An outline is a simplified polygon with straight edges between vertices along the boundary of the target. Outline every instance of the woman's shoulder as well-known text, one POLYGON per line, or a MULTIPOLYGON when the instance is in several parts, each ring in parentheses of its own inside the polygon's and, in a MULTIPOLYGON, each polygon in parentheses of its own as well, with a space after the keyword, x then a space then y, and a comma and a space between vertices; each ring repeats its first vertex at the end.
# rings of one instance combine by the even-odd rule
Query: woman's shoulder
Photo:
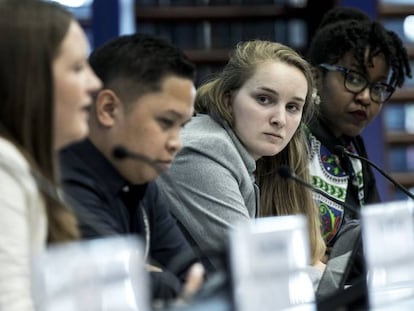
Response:
POLYGON ((210 116, 201 114, 194 117, 191 121, 184 129, 182 135, 183 149, 179 154, 182 158, 189 154, 196 154, 199 156, 206 156, 230 167, 240 167, 240 165, 246 166, 249 171, 254 171, 255 167, 255 160, 250 156, 245 148, 231 128, 228 123, 221 119, 217 119, 210 116))
POLYGON ((192 119, 184 129, 182 133, 183 143, 185 147, 191 146, 192 147, 202 146, 204 148, 208 146, 212 147, 214 149, 220 145, 224 145, 231 144, 231 140, 225 127, 221 124, 208 115, 200 114, 193 117, 192 119))
POLYGON ((0 163, 9 167, 19 167, 20 169, 29 170, 29 164, 22 153, 17 147, 17 146, 10 141, 4 138, 0 137, 0 163))

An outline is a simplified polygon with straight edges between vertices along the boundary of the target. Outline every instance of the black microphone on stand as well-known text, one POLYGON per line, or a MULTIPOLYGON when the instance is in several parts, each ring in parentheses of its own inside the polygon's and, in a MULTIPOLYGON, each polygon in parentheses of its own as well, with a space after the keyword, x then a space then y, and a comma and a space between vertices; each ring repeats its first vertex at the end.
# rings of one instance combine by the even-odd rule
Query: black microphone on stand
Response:
POLYGON ((291 179, 308 188, 314 192, 319 194, 322 196, 347 209, 359 216, 360 215, 360 211, 356 208, 354 206, 350 205, 345 202, 341 201, 336 198, 331 196, 302 179, 293 172, 292 171, 288 166, 283 165, 278 169, 278 173, 282 178, 287 179, 291 179))
POLYGON ((338 145, 334 147, 334 154, 335 154, 341 157, 346 156, 358 159, 369 164, 369 165, 373 167, 387 179, 395 186, 400 190, 405 193, 408 197, 414 200, 414 194, 413 194, 407 189, 399 183, 383 170, 379 167, 373 162, 366 158, 350 152, 345 148, 342 146, 338 145))
MULTIPOLYGON (((317 305, 317 309, 322 311, 329 310, 335 310, 340 308, 346 310, 352 310, 354 306, 364 306, 364 311, 367 304, 366 298, 367 296, 367 291, 365 279, 366 277, 366 272, 362 271, 362 276, 357 279, 352 286, 346 287, 348 279, 352 268, 356 262, 359 250, 362 249, 362 240, 359 225, 355 225, 343 230, 342 234, 338 236, 331 251, 330 258, 326 264, 326 268, 319 282, 318 288, 315 293, 317 305)), ((326 198, 336 203, 353 212, 359 216, 360 212, 358 209, 327 194, 304 180, 298 176, 287 166, 281 166, 278 170, 279 175, 284 178, 293 180, 326 198)))

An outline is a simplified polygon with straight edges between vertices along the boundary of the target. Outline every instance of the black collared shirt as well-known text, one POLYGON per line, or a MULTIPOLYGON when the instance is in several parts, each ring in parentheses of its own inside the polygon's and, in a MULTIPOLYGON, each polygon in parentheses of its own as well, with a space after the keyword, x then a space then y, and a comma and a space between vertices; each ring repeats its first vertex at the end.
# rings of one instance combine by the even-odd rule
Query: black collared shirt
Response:
POLYGON ((65 148, 60 154, 62 184, 67 200, 74 210, 81 224, 81 231, 84 238, 93 238, 111 235, 138 233, 145 240, 145 220, 141 208, 145 210, 148 219, 150 234, 149 254, 151 259, 164 267, 168 267, 171 262, 178 256, 188 259, 188 263, 185 270, 194 259, 189 261, 193 254, 189 245, 166 206, 156 201, 159 199, 157 186, 155 182, 142 185, 130 185, 88 139, 65 148), (130 191, 134 192, 132 198, 127 198, 130 191))

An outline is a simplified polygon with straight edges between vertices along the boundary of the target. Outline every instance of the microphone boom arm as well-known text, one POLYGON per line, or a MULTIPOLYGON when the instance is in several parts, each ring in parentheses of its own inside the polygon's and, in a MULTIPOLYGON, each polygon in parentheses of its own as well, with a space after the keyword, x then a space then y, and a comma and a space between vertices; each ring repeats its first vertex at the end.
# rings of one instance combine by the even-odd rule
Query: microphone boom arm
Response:
POLYGON ((405 193, 408 197, 414 200, 414 194, 412 193, 394 179, 385 172, 377 165, 373 162, 366 158, 350 152, 341 146, 337 146, 341 148, 341 152, 346 155, 350 157, 358 159, 366 162, 373 167, 395 186, 400 190, 405 193))
POLYGON ((360 215, 360 211, 356 208, 345 202, 341 201, 336 198, 329 195, 318 188, 317 188, 298 177, 296 174, 291 171, 289 167, 285 166, 281 166, 278 172, 281 177, 286 179, 290 179, 289 178, 302 185, 314 192, 319 194, 325 198, 326 198, 341 206, 342 206, 358 215, 359 216, 360 215))

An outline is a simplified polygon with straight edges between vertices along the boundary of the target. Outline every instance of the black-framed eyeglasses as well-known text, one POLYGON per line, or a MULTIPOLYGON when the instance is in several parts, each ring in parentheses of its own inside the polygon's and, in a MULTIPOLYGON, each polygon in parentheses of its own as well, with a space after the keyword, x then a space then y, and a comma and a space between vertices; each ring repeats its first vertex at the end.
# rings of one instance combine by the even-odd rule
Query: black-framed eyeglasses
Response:
POLYGON ((370 93, 370 98, 375 102, 380 103, 384 103, 390 98, 396 88, 388 84, 381 82, 374 82, 370 83, 366 77, 360 73, 349 69, 345 67, 333 65, 323 63, 318 66, 329 71, 336 71, 341 73, 344 77, 344 85, 346 89, 350 92, 355 94, 359 93, 369 86, 370 93))

